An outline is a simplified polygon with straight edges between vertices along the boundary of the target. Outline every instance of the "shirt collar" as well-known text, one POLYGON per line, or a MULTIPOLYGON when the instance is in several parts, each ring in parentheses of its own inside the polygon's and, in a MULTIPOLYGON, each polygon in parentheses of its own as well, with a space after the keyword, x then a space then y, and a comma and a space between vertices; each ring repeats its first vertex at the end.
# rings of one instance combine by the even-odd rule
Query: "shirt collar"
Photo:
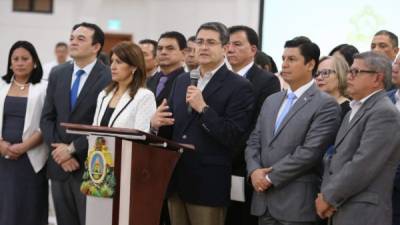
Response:
POLYGON ((298 98, 304 94, 314 83, 314 79, 311 79, 309 82, 299 88, 295 91, 293 92, 291 88, 289 87, 288 89, 288 93, 294 93, 296 96, 298 98))
POLYGON ((217 68, 209 72, 207 72, 204 74, 204 78, 202 79, 211 79, 212 76, 226 63, 222 62, 217 68))
POLYGON ((79 70, 84 70, 85 72, 86 73, 82 75, 89 75, 95 65, 97 61, 97 60, 96 58, 93 62, 87 65, 84 68, 80 68, 76 63, 75 61, 74 64, 74 69, 73 74, 77 74, 75 73, 79 70))
POLYGON ((241 76, 246 76, 247 73, 254 64, 254 61, 251 61, 251 62, 238 71, 236 73, 240 75, 241 76))
POLYGON ((360 100, 352 100, 350 103, 350 107, 352 108, 356 105, 360 105, 364 104, 367 100, 375 94, 381 91, 382 89, 378 90, 377 90, 369 95, 365 97, 360 100))

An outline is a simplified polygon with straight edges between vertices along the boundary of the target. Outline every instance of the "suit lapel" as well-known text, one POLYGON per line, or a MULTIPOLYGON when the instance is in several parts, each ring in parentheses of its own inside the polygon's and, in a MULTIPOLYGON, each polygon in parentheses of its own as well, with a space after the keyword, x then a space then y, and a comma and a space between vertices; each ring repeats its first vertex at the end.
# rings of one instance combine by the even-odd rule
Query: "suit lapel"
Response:
POLYGON ((341 143, 341 142, 348 132, 349 131, 349 127, 350 123, 349 119, 351 112, 350 110, 343 119, 341 125, 337 134, 337 136, 335 142, 335 149, 337 145, 341 143))
MULTIPOLYGON (((225 64, 213 75, 213 76, 206 86, 202 92, 203 97, 206 103, 210 101, 208 100, 216 91, 222 87, 223 83, 228 71, 225 64)), ((188 118, 183 130, 184 131, 186 130, 196 117, 198 117, 198 114, 193 112, 190 114, 187 113, 188 118)), ((190 78, 188 75, 187 85, 191 84, 190 83, 190 78)))
POLYGON ((220 88, 221 88, 225 79, 227 75, 228 70, 225 64, 213 75, 213 76, 206 86, 202 92, 204 99, 207 103, 207 99, 215 92, 220 88))
POLYGON ((26 111, 24 124, 23 133, 24 135, 28 127, 32 122, 34 113, 33 110, 35 106, 38 93, 35 90, 36 86, 29 83, 29 87, 27 99, 27 102, 26 111))
MULTIPOLYGON (((156 101, 161 103, 164 98, 168 99, 170 97, 170 93, 176 78, 180 75, 184 73, 185 73, 183 67, 180 67, 166 76, 170 76, 169 77, 165 84, 163 89, 160 93, 156 98, 156 101)), ((159 76, 157 79, 155 90, 157 89, 158 84, 161 77, 161 72, 159 76)), ((156 90, 154 93, 156 94, 156 90)))
POLYGON ((75 106, 72 112, 79 107, 79 103, 80 105, 87 94, 88 94, 92 87, 93 86, 95 86, 96 82, 100 79, 98 79, 101 72, 102 67, 104 67, 99 60, 98 60, 93 68, 80 92, 75 106))
MULTIPOLYGON (((57 79, 62 79, 63 81, 59 83, 63 84, 67 84, 65 85, 59 85, 62 87, 56 87, 61 89, 60 91, 60 93, 66 93, 61 95, 65 98, 64 99, 60 99, 60 102, 65 102, 68 104, 61 104, 64 109, 64 110, 62 111, 71 113, 70 97, 71 85, 73 73, 73 64, 70 64, 65 75, 63 74, 57 74, 57 79)), ((57 101, 57 99, 54 100, 57 101)))
POLYGON ((371 108, 376 102, 377 101, 381 99, 386 95, 384 91, 380 91, 372 96, 364 103, 353 117, 351 121, 349 121, 349 116, 350 118, 351 111, 346 115, 342 123, 342 125, 339 132, 338 133, 335 143, 335 147, 337 147, 343 140, 349 132, 360 120, 369 108, 371 108))
POLYGON ((281 106, 286 97, 287 91, 282 91, 278 94, 281 95, 277 97, 277 100, 271 105, 277 106, 273 109, 271 117, 268 118, 274 118, 274 119, 270 124, 269 122, 270 126, 266 129, 268 129, 268 140, 270 140, 270 143, 274 138, 274 133, 276 120, 281 106))
POLYGON ((249 81, 253 82, 254 76, 254 74, 257 74, 258 73, 257 68, 257 67, 254 63, 253 66, 246 72, 245 76, 249 81))
POLYGON ((108 126, 111 126, 113 123, 121 113, 126 107, 126 105, 130 103, 131 99, 132 99, 129 94, 129 90, 125 92, 118 103, 117 104, 115 109, 110 118, 108 126))
POLYGON ((153 92, 155 96, 156 92, 156 86, 158 82, 160 76, 160 72, 157 72, 153 77, 149 78, 149 80, 147 82, 147 88, 153 92))
MULTIPOLYGON (((198 115, 198 113, 196 113, 192 108, 192 113, 189 114, 188 112, 185 113, 186 115, 185 121, 187 121, 183 127, 182 131, 184 132, 186 129, 198 115)), ((190 84, 190 76, 185 76, 184 81, 182 83, 181 87, 185 88, 183 93, 186 93, 187 88, 190 84)), ((185 96, 184 97, 185 99, 185 96)))
MULTIPOLYGON (((299 98, 292 107, 288 113, 285 117, 275 133, 274 138, 279 135, 279 134, 282 130, 288 123, 307 103, 311 101, 313 96, 317 90, 317 88, 315 84, 313 84, 303 95, 299 97, 299 98)), ((277 115, 277 114, 276 114, 275 119, 276 121, 277 115)), ((275 126, 275 123, 272 125, 275 126)))
POLYGON ((113 90, 113 91, 104 96, 100 105, 100 107, 98 115, 95 122, 99 127, 101 125, 101 121, 103 117, 108 105, 112 98, 113 94, 115 90, 113 90))

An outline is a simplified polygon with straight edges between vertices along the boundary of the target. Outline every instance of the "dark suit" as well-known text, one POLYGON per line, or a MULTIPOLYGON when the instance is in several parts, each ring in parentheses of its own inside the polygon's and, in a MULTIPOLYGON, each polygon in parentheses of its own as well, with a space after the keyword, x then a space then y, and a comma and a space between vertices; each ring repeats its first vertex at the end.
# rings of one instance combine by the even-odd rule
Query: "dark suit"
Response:
MULTIPOLYGON (((162 104, 163 99, 168 99, 170 95, 171 90, 174 84, 175 79, 181 74, 185 72, 183 67, 181 67, 167 75, 168 79, 162 91, 161 91, 157 97, 156 93, 157 87, 160 80, 160 77, 163 75, 162 72, 158 72, 147 80, 147 88, 153 92, 156 97, 156 103, 157 107, 162 104)), ((168 209, 166 201, 164 201, 161 214, 160 223, 161 224, 169 225, 170 223, 170 217, 169 219, 168 209)), ((163 129, 159 134, 162 136, 169 137, 169 139, 172 135, 172 130, 170 129, 163 129)))
POLYGON ((190 84, 190 78, 189 73, 182 74, 177 78, 169 100, 170 108, 173 113, 175 123, 173 127, 172 140, 183 143, 194 144, 196 150, 192 152, 185 152, 178 163, 174 172, 170 185, 170 191, 178 194, 182 200, 189 203, 207 206, 225 207, 229 204, 231 180, 232 149, 240 138, 248 128, 253 111, 254 96, 254 92, 250 82, 228 70, 224 64, 213 76, 202 92, 204 100, 209 107, 205 113, 201 114, 193 111, 190 115, 187 110, 186 97, 187 88, 190 84))
MULTIPOLYGON (((254 64, 244 76, 252 83, 255 93, 255 105, 250 126, 241 140, 234 149, 232 169, 232 174, 245 177, 246 175, 246 166, 244 158, 244 151, 246 146, 246 142, 250 133, 254 129, 257 119, 257 118, 265 99, 270 95, 276 92, 280 91, 280 83, 278 78, 273 74, 261 69, 254 64)), ((250 209, 252 193, 252 186, 246 182, 245 185, 245 197, 246 201, 244 203, 235 201, 231 201, 227 214, 225 225, 241 224, 245 225, 258 224, 258 217, 250 215, 250 209)))
MULTIPOLYGON (((392 198, 393 219, 393 225, 400 225, 400 164, 397 168, 395 176, 393 193, 392 198)), ((387 93, 388 96, 393 103, 396 104, 396 100, 395 95, 398 89, 395 89, 388 92, 387 93)))
POLYGON ((111 74, 109 68, 99 61, 97 61, 80 92, 74 109, 71 112, 70 101, 70 91, 74 65, 69 63, 55 67, 50 74, 46 97, 42 113, 41 121, 40 125, 44 140, 50 147, 50 143, 62 143, 69 144, 73 141, 76 151, 73 156, 76 158, 80 165, 80 169, 71 173, 64 172, 60 165, 57 164, 50 155, 48 162, 48 175, 53 183, 52 187, 57 217, 59 225, 66 224, 70 225, 77 224, 84 225, 84 217, 85 205, 84 197, 78 199, 70 199, 80 195, 78 185, 78 190, 71 188, 80 184, 85 160, 87 156, 88 143, 86 137, 77 135, 67 134, 65 128, 61 127, 60 123, 65 122, 87 124, 92 124, 96 106, 96 100, 99 93, 111 81, 111 74), (78 209, 73 208, 73 210, 78 210, 79 218, 78 222, 73 214, 67 214, 76 202, 78 209), (71 205, 68 205, 68 201, 75 202, 71 205), (78 192, 71 196, 71 191, 78 192), (68 190, 68 184, 69 188, 74 190, 68 190))
POLYGON ((183 67, 180 67, 166 76, 168 76, 168 80, 165 84, 164 89, 160 92, 158 96, 156 96, 156 91, 161 75, 162 77, 162 72, 158 72, 153 76, 147 80, 147 88, 153 92, 156 97, 156 103, 158 107, 161 104, 163 99, 168 99, 169 96, 175 80, 179 75, 185 72, 183 67))

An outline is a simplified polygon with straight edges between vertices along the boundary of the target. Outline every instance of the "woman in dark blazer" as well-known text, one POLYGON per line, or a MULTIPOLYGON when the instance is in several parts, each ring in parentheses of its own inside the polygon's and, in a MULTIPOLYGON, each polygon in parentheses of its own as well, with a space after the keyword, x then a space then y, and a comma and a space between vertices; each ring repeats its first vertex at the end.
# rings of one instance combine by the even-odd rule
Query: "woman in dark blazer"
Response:
POLYGON ((36 51, 33 45, 26 41, 18 41, 11 48, 8 58, 8 69, 7 74, 3 76, 0 82, 0 151, 1 155, 0 162, 0 224, 15 225, 42 225, 47 224, 48 214, 48 185, 45 166, 48 154, 48 149, 43 142, 41 133, 39 126, 40 117, 45 97, 46 83, 41 82, 42 74, 42 67, 36 51))

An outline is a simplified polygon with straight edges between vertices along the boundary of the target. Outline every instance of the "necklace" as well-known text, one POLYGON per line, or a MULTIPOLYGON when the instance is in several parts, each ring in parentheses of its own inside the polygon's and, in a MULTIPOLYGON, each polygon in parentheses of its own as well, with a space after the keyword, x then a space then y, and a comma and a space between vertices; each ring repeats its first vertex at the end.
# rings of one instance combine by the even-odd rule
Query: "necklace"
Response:
POLYGON ((14 84, 17 85, 20 90, 23 91, 27 85, 28 84, 23 84, 19 83, 15 80, 13 80, 14 84))

